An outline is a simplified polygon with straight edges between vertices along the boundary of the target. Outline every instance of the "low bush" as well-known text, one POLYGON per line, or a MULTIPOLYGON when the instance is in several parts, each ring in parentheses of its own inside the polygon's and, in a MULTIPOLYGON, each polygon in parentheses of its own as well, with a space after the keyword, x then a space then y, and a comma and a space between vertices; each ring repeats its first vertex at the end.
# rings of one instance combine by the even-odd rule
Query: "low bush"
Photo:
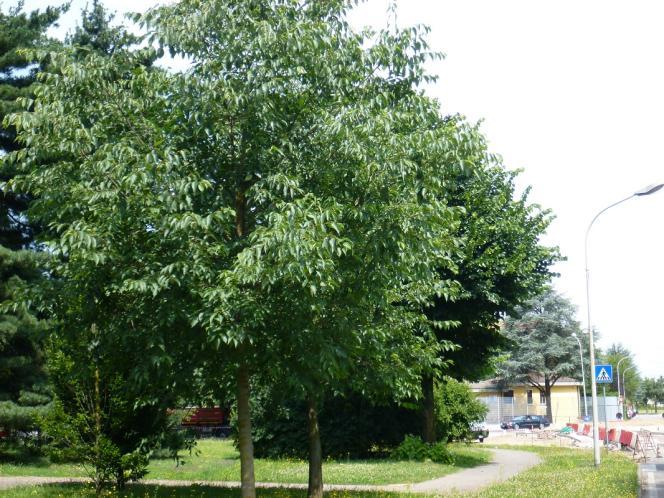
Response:
POLYGON ((449 451, 445 443, 441 442, 430 444, 424 442, 418 437, 409 435, 405 437, 403 442, 391 452, 391 458, 395 460, 420 461, 429 460, 436 463, 450 464, 454 464, 454 457, 449 451))

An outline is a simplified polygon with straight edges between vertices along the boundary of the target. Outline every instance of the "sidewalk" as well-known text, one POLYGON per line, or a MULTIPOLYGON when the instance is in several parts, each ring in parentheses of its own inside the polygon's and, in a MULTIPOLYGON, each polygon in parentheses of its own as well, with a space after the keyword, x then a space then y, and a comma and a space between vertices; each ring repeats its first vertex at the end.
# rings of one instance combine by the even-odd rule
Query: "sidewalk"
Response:
POLYGON ((639 464, 639 468, 638 472, 640 485, 639 494, 640 498, 664 498, 664 459, 660 458, 649 462, 639 464))

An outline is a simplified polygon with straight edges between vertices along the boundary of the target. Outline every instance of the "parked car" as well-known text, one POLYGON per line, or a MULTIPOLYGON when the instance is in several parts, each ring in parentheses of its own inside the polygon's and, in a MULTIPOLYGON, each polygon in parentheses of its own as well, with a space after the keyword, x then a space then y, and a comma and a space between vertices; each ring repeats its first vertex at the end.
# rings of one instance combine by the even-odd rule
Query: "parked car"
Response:
POLYGON ((543 416, 533 415, 527 415, 521 416, 513 417, 510 421, 501 423, 501 428, 506 429, 537 428, 542 429, 549 426, 550 422, 547 418, 543 416))
POLYGON ((470 427, 473 440, 477 439, 481 443, 489 436, 489 432, 485 424, 481 422, 473 423, 470 427))

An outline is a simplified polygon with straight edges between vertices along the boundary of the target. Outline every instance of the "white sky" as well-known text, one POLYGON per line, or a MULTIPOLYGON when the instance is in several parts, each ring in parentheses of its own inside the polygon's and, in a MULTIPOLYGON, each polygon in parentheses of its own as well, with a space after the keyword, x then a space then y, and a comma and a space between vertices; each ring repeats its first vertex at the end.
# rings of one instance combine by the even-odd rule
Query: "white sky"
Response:
MULTIPOLYGON (((543 242, 558 245, 568 260, 555 268, 561 275, 555 286, 579 306, 579 321, 587 323, 583 256, 585 227, 599 210, 648 184, 664 182, 664 159, 661 148, 664 141, 664 30, 660 27, 664 14, 664 3, 657 0, 599 0, 542 2, 527 0, 398 0, 398 26, 422 23, 431 26, 430 44, 448 56, 429 68, 441 79, 427 92, 440 99, 445 113, 461 113, 473 122, 481 120, 492 151, 502 155, 508 168, 522 168, 521 186, 532 185, 531 200, 553 210, 557 217, 543 242)), ((635 353, 639 371, 646 376, 664 375, 664 302, 662 288, 664 281, 664 190, 650 197, 635 198, 603 214, 592 229, 589 247, 592 323, 601 333, 600 348, 619 341, 635 353)), ((367 0, 352 15, 354 25, 384 26, 388 0, 367 0)), ((106 6, 119 12, 143 10, 157 3, 153 0, 106 0, 106 6)), ((63 20, 60 32, 72 28, 86 0, 74 0, 70 14, 63 20)), ((59 3, 52 0, 26 0, 27 10, 59 3)), ((4 0, 5 7, 15 4, 15 0, 4 0)))

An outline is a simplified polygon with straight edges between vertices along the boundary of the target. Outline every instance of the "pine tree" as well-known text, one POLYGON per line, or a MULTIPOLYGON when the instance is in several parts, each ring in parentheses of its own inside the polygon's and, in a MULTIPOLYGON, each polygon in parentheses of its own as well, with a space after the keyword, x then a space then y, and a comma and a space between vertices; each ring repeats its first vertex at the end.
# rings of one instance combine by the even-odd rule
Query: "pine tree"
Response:
MULTIPOLYGON (((36 416, 51 399, 46 382, 40 336, 45 324, 26 311, 16 307, 16 294, 18 289, 40 277, 37 265, 38 254, 33 250, 34 229, 24 215, 31 199, 27 196, 0 188, 0 306, 0 403, 0 427, 11 430, 29 430, 35 427, 36 416)), ((50 7, 44 11, 22 12, 22 2, 6 13, 0 11, 0 181, 2 185, 14 176, 15 170, 1 160, 3 156, 20 148, 13 127, 2 125, 5 116, 19 109, 18 99, 32 96, 32 88, 39 65, 31 62, 20 50, 35 47, 47 42, 45 32, 58 18, 63 9, 50 7)))
POLYGON ((138 42, 138 37, 127 32, 124 26, 113 26, 112 23, 115 17, 115 13, 109 12, 99 0, 93 0, 91 8, 86 7, 81 14, 81 22, 70 36, 67 37, 67 44, 81 47, 87 49, 91 49, 102 54, 112 55, 116 50, 130 46, 138 42))
MULTIPOLYGON (((15 130, 11 127, 2 125, 5 116, 21 109, 17 99, 31 96, 38 65, 31 62, 19 50, 34 47, 45 42, 45 32, 57 19, 62 9, 48 8, 44 12, 34 11, 29 14, 22 12, 22 2, 16 7, 12 9, 6 14, 0 11, 0 156, 19 149, 20 145, 16 140, 15 130)), ((33 234, 22 213, 26 210, 29 199, 23 195, 0 190, 0 245, 13 250, 24 248, 30 245, 33 234)), ((4 164, 0 171, 0 181, 5 182, 14 175, 13 169, 4 164)))

